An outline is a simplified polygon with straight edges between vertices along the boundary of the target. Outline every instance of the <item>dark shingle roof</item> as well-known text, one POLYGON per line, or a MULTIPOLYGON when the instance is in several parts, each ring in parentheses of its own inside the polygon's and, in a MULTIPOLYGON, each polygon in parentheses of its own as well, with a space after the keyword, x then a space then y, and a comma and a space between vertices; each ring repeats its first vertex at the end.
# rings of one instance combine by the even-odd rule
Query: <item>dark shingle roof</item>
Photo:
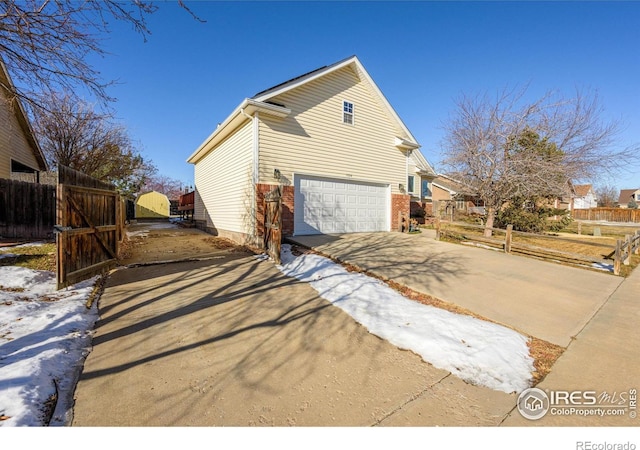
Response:
POLYGON ((327 69, 340 64, 354 57, 356 55, 353 55, 330 65, 326 65, 311 71, 295 77, 286 81, 266 89, 255 94, 252 98, 254 99, 258 97, 266 94, 272 91, 278 90, 278 89, 294 82, 303 78, 308 77, 316 73, 327 69))

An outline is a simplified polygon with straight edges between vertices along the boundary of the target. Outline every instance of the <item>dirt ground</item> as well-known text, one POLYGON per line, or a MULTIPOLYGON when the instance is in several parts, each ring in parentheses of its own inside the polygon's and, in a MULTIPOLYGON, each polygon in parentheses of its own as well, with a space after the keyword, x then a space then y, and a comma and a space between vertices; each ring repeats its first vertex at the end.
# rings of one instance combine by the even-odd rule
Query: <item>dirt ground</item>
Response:
POLYGON ((129 225, 127 229, 128 238, 120 252, 120 264, 125 266, 140 265, 168 261, 198 260, 218 257, 229 251, 248 251, 224 238, 215 237, 200 230, 162 221, 154 222, 140 222, 129 225))

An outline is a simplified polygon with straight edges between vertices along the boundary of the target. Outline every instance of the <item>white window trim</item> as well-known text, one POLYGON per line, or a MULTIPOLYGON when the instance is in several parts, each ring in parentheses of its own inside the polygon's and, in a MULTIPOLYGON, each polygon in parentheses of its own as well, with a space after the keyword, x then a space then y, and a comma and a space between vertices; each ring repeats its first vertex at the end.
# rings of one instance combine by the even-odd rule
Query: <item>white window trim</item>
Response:
POLYGON ((416 191, 416 176, 414 175, 408 175, 407 178, 407 193, 412 195, 415 196, 419 194, 416 191), (410 189, 409 181, 409 177, 413 179, 413 189, 410 189))
POLYGON ((347 100, 343 100, 342 103, 342 107, 341 111, 342 117, 341 119, 343 124, 351 126, 355 126, 355 104, 352 102, 347 100), (351 105, 351 113, 346 112, 345 109, 345 103, 351 105), (350 114, 351 116, 351 123, 346 122, 345 119, 345 114, 350 114))

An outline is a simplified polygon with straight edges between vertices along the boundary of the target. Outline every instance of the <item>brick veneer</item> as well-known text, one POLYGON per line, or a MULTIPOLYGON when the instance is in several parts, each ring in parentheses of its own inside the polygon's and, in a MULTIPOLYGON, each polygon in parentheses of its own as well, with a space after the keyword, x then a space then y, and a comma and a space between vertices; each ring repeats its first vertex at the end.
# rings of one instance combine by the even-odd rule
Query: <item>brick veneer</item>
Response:
MULTIPOLYGON (((293 234, 293 222, 294 200, 294 186, 280 186, 282 195, 282 236, 289 236, 293 234)), ((278 185, 262 184, 257 184, 256 187, 256 230, 257 236, 264 236, 264 195, 276 187, 278 185)))
POLYGON ((391 231, 397 231, 399 227, 399 213, 401 212, 406 213, 408 216, 410 212, 410 196, 402 194, 391 194, 391 231))

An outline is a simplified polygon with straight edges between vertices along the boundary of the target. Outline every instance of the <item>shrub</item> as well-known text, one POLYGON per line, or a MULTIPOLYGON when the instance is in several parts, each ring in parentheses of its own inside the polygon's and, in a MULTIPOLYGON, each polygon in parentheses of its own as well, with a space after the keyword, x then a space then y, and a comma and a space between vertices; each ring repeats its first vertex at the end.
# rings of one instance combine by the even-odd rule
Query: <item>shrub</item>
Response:
POLYGON ((495 226, 498 228, 506 228, 507 225, 512 224, 514 230, 519 231, 535 233, 542 233, 548 231, 558 231, 565 228, 570 224, 572 220, 567 211, 558 209, 541 206, 536 206, 525 208, 523 200, 515 200, 508 206, 499 211, 495 220, 495 226), (550 220, 555 216, 559 216, 560 220, 550 220))

